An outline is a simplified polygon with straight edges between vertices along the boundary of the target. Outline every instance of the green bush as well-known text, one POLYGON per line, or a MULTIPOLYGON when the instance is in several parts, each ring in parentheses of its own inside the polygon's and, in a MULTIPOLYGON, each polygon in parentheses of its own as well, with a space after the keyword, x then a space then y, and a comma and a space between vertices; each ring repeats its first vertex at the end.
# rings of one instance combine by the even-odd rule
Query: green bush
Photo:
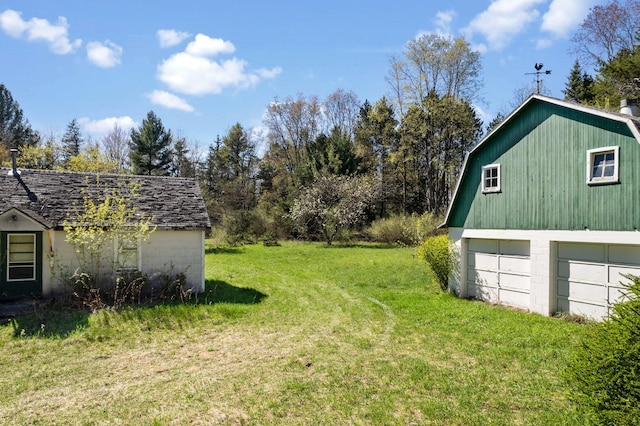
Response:
POLYGON ((431 213, 428 212, 421 215, 416 214, 408 215, 394 215, 387 218, 378 219, 372 223, 368 231, 369 236, 373 241, 390 244, 394 244, 398 243, 410 246, 415 246, 430 236, 434 235, 438 232, 437 227, 441 221, 431 213))
POLYGON ((417 254, 419 258, 427 262, 434 273, 440 285, 441 289, 448 290, 448 278, 454 267, 455 261, 453 246, 447 235, 439 235, 426 239, 417 249, 417 254))
POLYGON ((632 282, 626 285, 626 295, 622 302, 614 305, 611 315, 603 322, 593 324, 591 332, 578 348, 565 373, 565 378, 572 390, 571 397, 579 406, 585 408, 598 424, 625 425, 640 424, 640 277, 627 276, 632 282))

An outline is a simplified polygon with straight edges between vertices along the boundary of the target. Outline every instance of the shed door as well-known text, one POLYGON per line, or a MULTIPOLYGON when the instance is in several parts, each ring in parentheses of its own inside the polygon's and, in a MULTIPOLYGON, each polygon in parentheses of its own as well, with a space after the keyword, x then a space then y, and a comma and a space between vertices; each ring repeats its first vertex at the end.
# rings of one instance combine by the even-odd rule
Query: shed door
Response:
POLYGON ((640 275, 640 246, 575 243, 558 243, 557 258, 557 284, 556 289, 557 311, 580 315, 596 319, 600 319, 607 316, 611 305, 618 301, 624 288, 620 283, 628 281, 621 274, 640 275))
POLYGON ((467 246, 467 287, 469 296, 484 300, 525 308, 529 308, 530 304, 530 241, 517 240, 469 239, 467 246))
POLYGON ((0 268, 0 298, 5 299, 34 296, 40 296, 42 292, 42 232, 1 232, 1 244, 2 260, 0 268))

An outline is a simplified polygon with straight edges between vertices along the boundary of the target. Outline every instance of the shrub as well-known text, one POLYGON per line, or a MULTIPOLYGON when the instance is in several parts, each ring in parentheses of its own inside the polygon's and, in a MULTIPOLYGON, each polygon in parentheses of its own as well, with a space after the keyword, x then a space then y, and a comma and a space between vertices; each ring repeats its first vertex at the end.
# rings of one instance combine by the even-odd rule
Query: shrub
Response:
POLYGON ((431 213, 427 212, 421 215, 416 214, 408 215, 394 215, 390 217, 376 220, 371 225, 368 232, 373 241, 390 244, 395 244, 397 243, 411 246, 415 246, 430 236, 434 235, 438 232, 437 227, 439 223, 439 219, 431 213))
POLYGON ((455 258, 454 257, 453 245, 447 235, 439 235, 426 239, 417 249, 417 254, 419 258, 427 262, 434 273, 440 285, 441 289, 448 290, 448 276, 453 270, 455 258))
POLYGON ((611 316, 600 323, 593 324, 590 333, 577 349, 565 373, 565 378, 573 391, 571 397, 580 407, 584 407, 593 417, 596 422, 601 424, 622 425, 638 424, 640 420, 640 277, 626 275, 631 284, 625 284, 626 290, 624 300, 613 307, 611 316))

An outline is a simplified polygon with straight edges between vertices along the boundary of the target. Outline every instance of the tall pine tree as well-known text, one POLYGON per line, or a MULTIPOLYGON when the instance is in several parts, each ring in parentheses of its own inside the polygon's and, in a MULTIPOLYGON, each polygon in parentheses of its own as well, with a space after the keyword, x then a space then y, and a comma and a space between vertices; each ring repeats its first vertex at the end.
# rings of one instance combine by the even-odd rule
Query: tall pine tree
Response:
POLYGON ((594 88, 594 80, 590 75, 583 71, 578 60, 576 60, 565 85, 565 89, 562 91, 565 95, 565 99, 571 101, 579 103, 591 103, 595 97, 594 88))
POLYGON ((153 111, 150 111, 138 129, 131 129, 130 152, 129 152, 133 174, 144 175, 169 175, 172 162, 172 135, 170 131, 165 129, 159 117, 157 117, 153 111))
POLYGON ((78 155, 80 153, 80 149, 83 142, 83 138, 77 120, 74 118, 67 126, 67 128, 61 140, 62 148, 62 160, 64 165, 66 166, 71 158, 78 155))
POLYGON ((40 136, 36 131, 32 130, 28 120, 23 116, 23 112, 18 102, 14 100, 9 90, 2 84, 0 84, 0 142, 8 149, 18 148, 24 145, 37 145, 40 141, 40 136))

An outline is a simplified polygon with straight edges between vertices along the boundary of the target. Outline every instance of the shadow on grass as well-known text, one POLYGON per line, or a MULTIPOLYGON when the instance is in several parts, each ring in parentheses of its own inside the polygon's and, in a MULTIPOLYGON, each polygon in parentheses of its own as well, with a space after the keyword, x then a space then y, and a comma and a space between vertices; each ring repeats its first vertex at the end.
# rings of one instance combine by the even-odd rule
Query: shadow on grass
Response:
POLYGON ((338 249, 342 248, 365 249, 396 249, 400 247, 405 247, 398 244, 376 243, 357 243, 339 242, 335 242, 330 245, 324 244, 323 247, 329 249, 333 248, 338 249))
MULTIPOLYGON (((165 307, 169 310, 162 309, 166 314, 169 322, 185 320, 187 324, 190 316, 189 307, 206 306, 214 306, 221 303, 243 305, 259 304, 267 295, 251 288, 241 288, 219 280, 206 280, 205 292, 195 295, 184 301, 176 301, 158 300, 137 305, 128 305, 117 311, 123 313, 123 318, 135 319, 146 318, 153 309, 165 307), (181 306, 185 309, 172 310, 175 306, 181 306)), ((51 302, 41 308, 35 305, 31 308, 11 317, 3 319, 1 323, 13 327, 13 338, 67 338, 75 331, 88 329, 91 313, 85 310, 51 302)), ((158 322, 159 318, 155 317, 154 321, 158 322)))
POLYGON ((259 303, 268 296, 255 289, 249 288, 236 287, 224 281, 218 280, 206 280, 204 294, 198 296, 206 301, 202 303, 214 303, 251 304, 259 303))
POLYGON ((205 254, 239 254, 243 253, 243 248, 241 247, 233 247, 229 246, 221 247, 217 246, 215 247, 211 246, 207 246, 205 249, 205 254))
POLYGON ((13 337, 17 338, 28 337, 55 338, 65 338, 75 331, 81 329, 87 328, 89 324, 89 313, 83 310, 74 308, 54 307, 47 307, 40 310, 36 309, 30 312, 25 312, 12 318, 7 320, 13 329, 13 337))

